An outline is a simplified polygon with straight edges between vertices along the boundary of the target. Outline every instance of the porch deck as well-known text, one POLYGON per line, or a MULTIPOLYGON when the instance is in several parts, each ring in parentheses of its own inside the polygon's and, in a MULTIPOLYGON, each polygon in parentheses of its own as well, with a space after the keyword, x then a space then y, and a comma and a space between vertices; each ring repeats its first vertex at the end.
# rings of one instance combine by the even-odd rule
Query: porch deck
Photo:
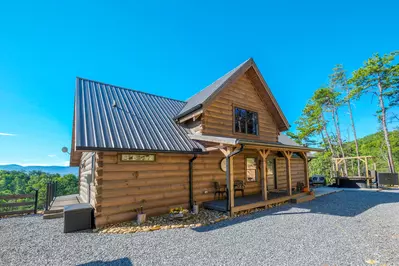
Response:
POLYGON ((66 205, 78 204, 79 202, 78 198, 79 194, 70 194, 72 195, 68 195, 60 196, 56 197, 53 203, 48 210, 53 211, 63 210, 66 205))
MULTIPOLYGON (((287 195, 287 192, 283 191, 281 192, 268 192, 268 201, 263 201, 262 194, 257 194, 249 195, 242 197, 235 197, 234 202, 234 206, 232 210, 234 212, 256 208, 260 207, 264 207, 268 205, 287 201, 296 198, 306 195, 308 193, 295 193, 291 196, 287 195)), ((227 212, 226 199, 222 199, 216 200, 211 201, 203 202, 203 208, 210 209, 225 212, 227 212)))

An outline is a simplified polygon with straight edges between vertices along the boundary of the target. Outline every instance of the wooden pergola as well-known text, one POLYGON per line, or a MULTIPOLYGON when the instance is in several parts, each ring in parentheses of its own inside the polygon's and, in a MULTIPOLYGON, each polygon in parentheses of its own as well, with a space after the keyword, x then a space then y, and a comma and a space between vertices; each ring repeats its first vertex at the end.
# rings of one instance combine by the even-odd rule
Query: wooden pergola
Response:
MULTIPOLYGON (((344 161, 349 160, 359 160, 365 163, 365 177, 368 178, 369 178, 369 166, 368 161, 369 159, 373 160, 375 158, 372 156, 354 156, 352 157, 333 158, 332 159, 334 163, 335 169, 335 170, 337 177, 339 174, 339 167, 344 161)), ((374 162, 374 168, 376 167, 374 162)))

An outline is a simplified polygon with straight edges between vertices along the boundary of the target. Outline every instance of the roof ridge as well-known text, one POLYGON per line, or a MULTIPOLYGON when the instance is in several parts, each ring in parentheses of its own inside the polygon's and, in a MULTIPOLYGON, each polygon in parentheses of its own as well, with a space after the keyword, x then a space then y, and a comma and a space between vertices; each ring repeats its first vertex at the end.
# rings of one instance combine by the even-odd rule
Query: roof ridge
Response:
POLYGON ((133 89, 128 89, 130 88, 123 87, 116 85, 95 80, 86 78, 84 78, 77 76, 76 79, 84 80, 86 81, 98 83, 103 85, 117 88, 130 91, 139 93, 148 95, 157 97, 166 99, 180 102, 184 103, 188 103, 186 101, 175 99, 169 97, 158 95, 151 93, 146 92, 133 89))
POLYGON ((186 102, 188 102, 191 98, 200 93, 217 82, 221 79, 226 76, 230 73, 238 69, 243 65, 249 61, 253 60, 253 58, 251 57, 249 58, 234 68, 224 74, 205 87, 189 97, 186 102))

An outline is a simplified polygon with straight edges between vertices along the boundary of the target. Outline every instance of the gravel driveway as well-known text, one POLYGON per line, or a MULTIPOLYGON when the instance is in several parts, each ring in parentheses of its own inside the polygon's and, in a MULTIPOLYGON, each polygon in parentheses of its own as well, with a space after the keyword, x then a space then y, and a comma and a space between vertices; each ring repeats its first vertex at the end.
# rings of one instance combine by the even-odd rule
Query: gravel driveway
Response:
POLYGON ((205 227, 194 229, 181 229, 122 235, 101 235, 93 233, 62 233, 63 219, 45 220, 38 216, 34 216, 4 219, 0 220, 0 265, 161 265, 320 265, 367 265, 367 261, 372 260, 376 261, 376 265, 399 265, 399 193, 357 192, 349 192, 345 191, 318 198, 311 202, 295 205, 287 205, 205 227))

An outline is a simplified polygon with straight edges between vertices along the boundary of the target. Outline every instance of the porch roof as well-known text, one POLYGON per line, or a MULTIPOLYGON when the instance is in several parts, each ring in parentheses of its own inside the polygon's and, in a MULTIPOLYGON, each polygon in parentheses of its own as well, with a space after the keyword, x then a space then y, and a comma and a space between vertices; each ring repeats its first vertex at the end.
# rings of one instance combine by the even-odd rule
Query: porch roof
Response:
POLYGON ((214 143, 234 146, 238 144, 250 145, 251 146, 256 147, 269 148, 279 150, 302 151, 315 151, 319 152, 324 151, 323 149, 307 147, 299 145, 300 144, 295 143, 285 135, 279 137, 279 142, 271 142, 256 140, 236 138, 215 136, 207 135, 198 135, 190 134, 189 137, 194 140, 214 143))

